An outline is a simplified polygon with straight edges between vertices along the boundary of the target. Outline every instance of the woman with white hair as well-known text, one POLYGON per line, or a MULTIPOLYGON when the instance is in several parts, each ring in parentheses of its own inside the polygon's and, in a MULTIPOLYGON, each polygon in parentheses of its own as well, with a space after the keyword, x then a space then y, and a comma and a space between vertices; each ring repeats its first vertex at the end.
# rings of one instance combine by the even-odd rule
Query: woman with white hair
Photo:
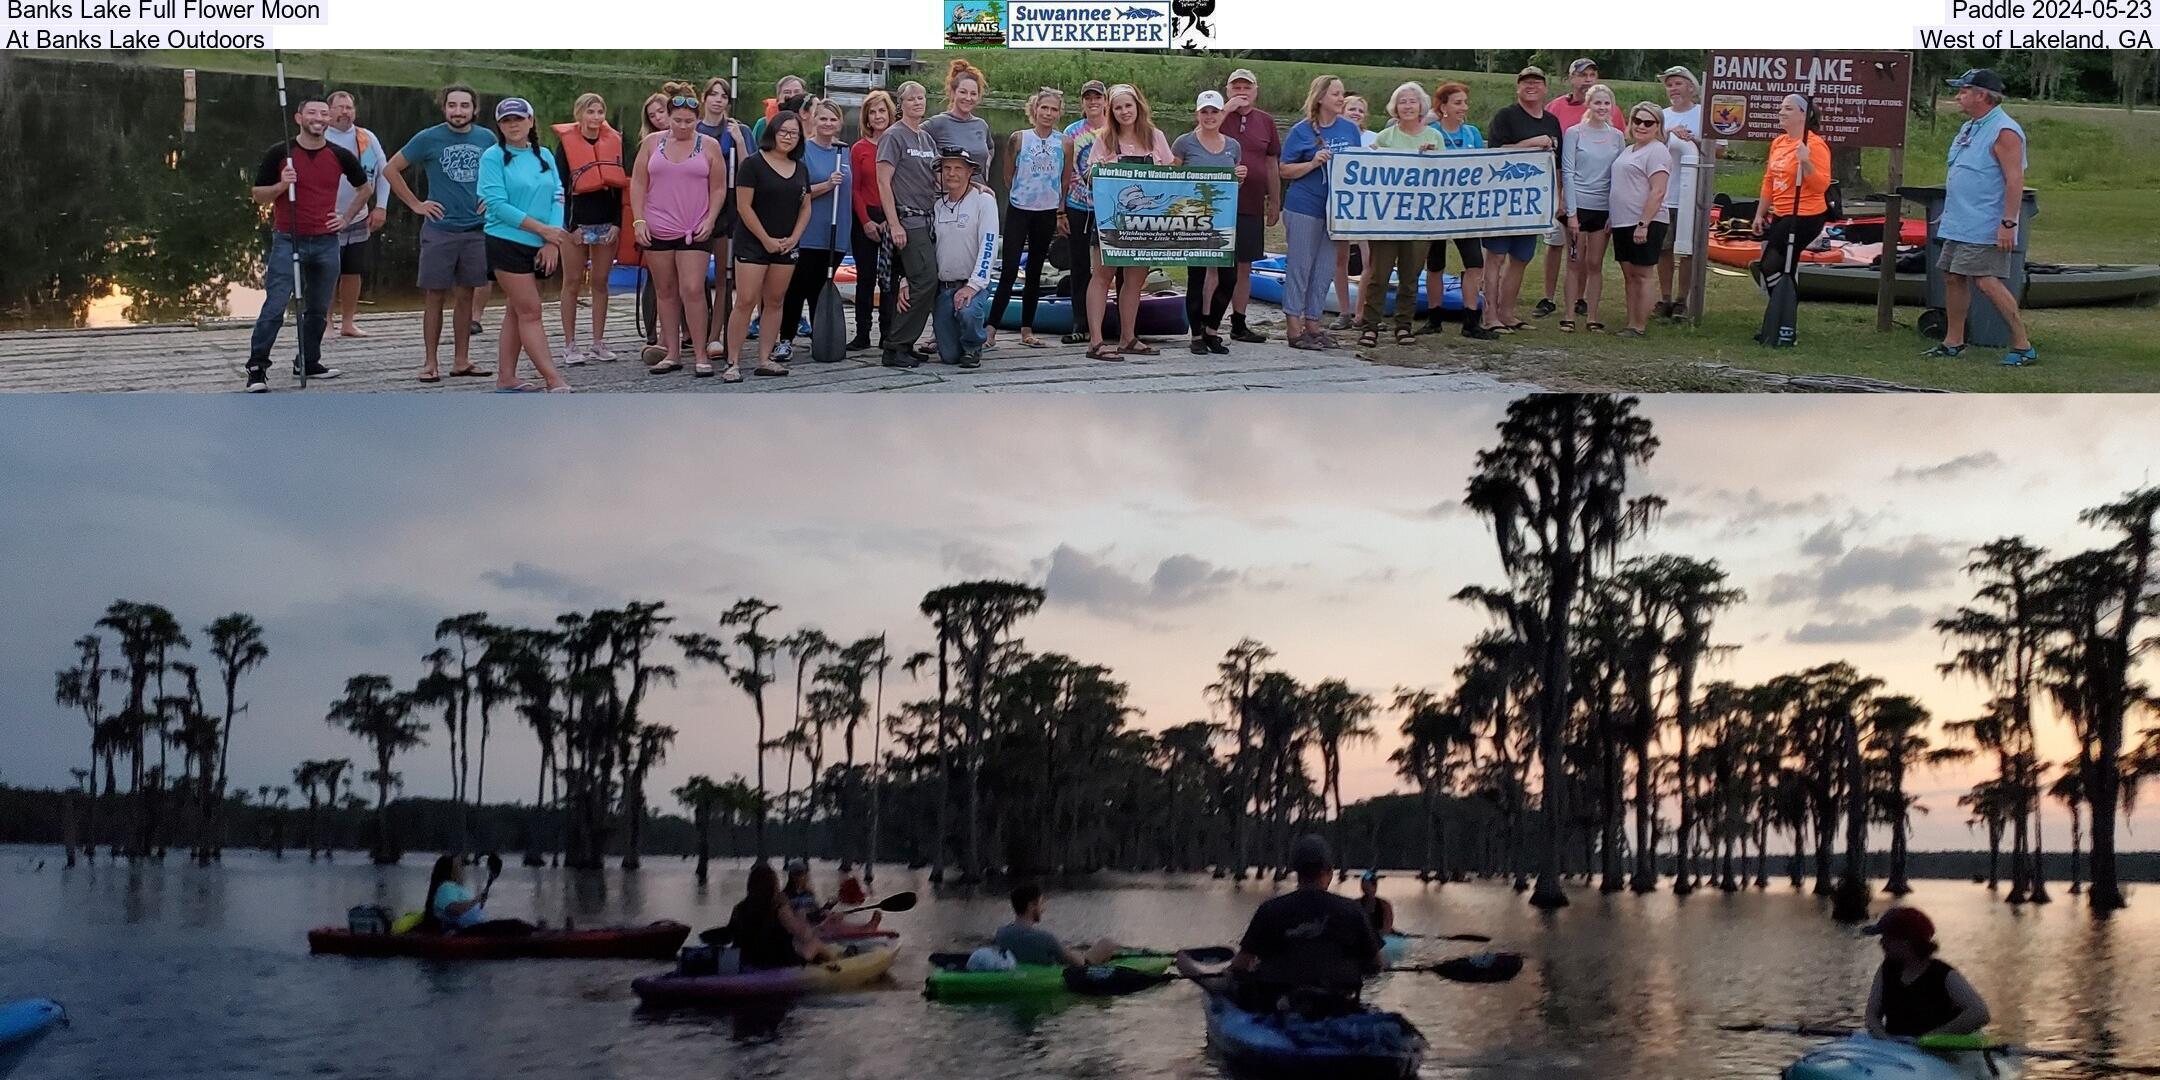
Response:
POLYGON ((1577 256, 1567 267, 1564 313, 1569 315, 1557 324, 1564 333, 1576 330, 1573 313, 1580 307, 1588 321, 1585 328, 1593 333, 1605 329, 1597 317, 1602 296, 1602 265, 1610 234, 1612 164, 1625 147, 1625 135, 1612 122, 1615 103, 1613 91, 1606 84, 1595 84, 1585 94, 1586 107, 1582 121, 1564 132, 1560 174, 1565 189, 1566 227, 1575 245, 1577 256))
MULTIPOLYGON (((1375 348, 1391 280, 1399 283, 1395 303, 1393 343, 1404 346, 1413 342, 1417 276, 1429 241, 1419 240, 1371 239, 1361 284, 1359 348, 1375 348)), ((1419 82, 1403 82, 1389 98, 1388 112, 1394 123, 1376 134, 1374 148, 1423 154, 1441 152, 1444 146, 1438 133, 1425 121, 1426 94, 1419 82)), ((1430 297, 1435 306, 1440 298, 1436 295, 1430 297)))

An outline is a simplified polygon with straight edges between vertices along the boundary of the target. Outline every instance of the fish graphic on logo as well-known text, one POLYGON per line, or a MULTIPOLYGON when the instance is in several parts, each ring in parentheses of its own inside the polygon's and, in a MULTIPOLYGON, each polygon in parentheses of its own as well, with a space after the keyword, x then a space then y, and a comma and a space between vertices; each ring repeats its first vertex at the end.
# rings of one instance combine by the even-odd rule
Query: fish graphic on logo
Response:
POLYGON ((1721 136, 1736 136, 1745 129, 1747 120, 1747 100, 1745 95, 1734 95, 1720 94, 1713 97, 1709 106, 1709 121, 1712 131, 1721 136))
POLYGON ((1122 18, 1129 19, 1143 20, 1155 18, 1157 13, 1146 8, 1134 7, 1129 7, 1121 10, 1119 14, 1122 18))
POLYGON ((1490 167, 1490 180, 1523 180, 1542 175, 1544 170, 1540 167, 1527 162, 1513 162, 1503 166, 1497 165, 1490 167))
POLYGON ((1146 194, 1143 188, 1136 184, 1128 187, 1121 192, 1118 198, 1118 207, 1121 212, 1139 214, 1149 213, 1162 210, 1168 203, 1170 197, 1166 194, 1150 196, 1146 194))

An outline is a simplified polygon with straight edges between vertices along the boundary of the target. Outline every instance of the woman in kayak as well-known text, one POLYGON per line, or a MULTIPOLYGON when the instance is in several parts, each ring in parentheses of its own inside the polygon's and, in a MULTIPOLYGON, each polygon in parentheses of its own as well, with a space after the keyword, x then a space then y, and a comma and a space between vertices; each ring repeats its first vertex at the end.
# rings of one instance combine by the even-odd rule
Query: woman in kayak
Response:
POLYGON ((751 868, 746 885, 746 897, 735 905, 725 931, 726 939, 739 951, 742 968, 759 969, 794 967, 819 958, 824 948, 807 922, 793 909, 782 894, 779 878, 769 863, 759 862, 751 868))
POLYGON ((806 860, 789 860, 785 865, 786 881, 781 893, 786 905, 808 925, 822 921, 830 905, 821 905, 809 880, 810 869, 806 860))
POLYGON ((1913 1038, 1930 1034, 1970 1034, 1980 1030, 1990 1021, 1989 1007, 1967 980, 1948 964, 1934 957, 1938 950, 1932 921, 1918 908, 1903 907, 1890 910, 1867 931, 1880 936, 1884 958, 1870 991, 1866 1013, 1867 1030, 1878 1037, 1913 1038))
POLYGON ((440 927, 443 932, 469 936, 519 936, 533 933, 535 926, 518 919, 490 919, 481 900, 463 883, 460 860, 455 855, 441 855, 433 866, 427 891, 427 920, 440 927))
POLYGON ((1376 870, 1369 870, 1361 876, 1361 894, 1357 902, 1371 924, 1376 934, 1385 935, 1395 933, 1394 911, 1390 902, 1377 896, 1377 886, 1382 877, 1376 870))

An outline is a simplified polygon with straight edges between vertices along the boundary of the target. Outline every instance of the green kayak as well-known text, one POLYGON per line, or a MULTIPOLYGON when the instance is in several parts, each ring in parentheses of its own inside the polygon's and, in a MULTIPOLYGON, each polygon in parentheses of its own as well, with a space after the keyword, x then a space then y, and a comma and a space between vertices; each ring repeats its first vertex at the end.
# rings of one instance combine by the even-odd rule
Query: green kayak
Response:
MULTIPOLYGON (((1022 965, 1008 971, 974 971, 933 968, 926 981, 926 997, 946 1001, 985 1001, 1067 994, 1064 967, 1050 965, 1022 965)), ((1130 954, 1115 958, 1109 965, 1151 975, 1165 972, 1173 962, 1170 956, 1158 954, 1130 954)))

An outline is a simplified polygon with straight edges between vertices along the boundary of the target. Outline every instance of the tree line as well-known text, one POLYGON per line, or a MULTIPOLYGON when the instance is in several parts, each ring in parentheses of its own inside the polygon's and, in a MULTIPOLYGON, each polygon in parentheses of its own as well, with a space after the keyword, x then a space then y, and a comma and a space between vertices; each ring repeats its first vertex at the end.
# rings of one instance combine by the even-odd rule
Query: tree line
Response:
MULTIPOLYGON (((2160 487, 2146 487, 2081 515, 2105 543, 2059 557, 2012 536, 1977 545, 1966 567, 1973 598, 1934 625, 1948 649, 1943 677, 1976 680, 1990 695, 1979 715, 1946 719, 1847 663, 1831 662, 1745 686, 1705 674, 1735 647, 1717 641, 1718 619, 1747 598, 1714 559, 1637 552, 1665 505, 1629 487, 1659 445, 1635 398, 1546 394, 1512 402, 1462 499, 1491 526, 1504 580, 1453 595, 1490 618, 1440 687, 1405 684, 1381 695, 1283 670, 1266 644, 1243 638, 1227 648, 1203 693, 1211 715, 1154 730, 1141 728, 1126 685, 1107 666, 1029 646, 1023 631, 1048 597, 1031 583, 985 579, 940 586, 920 599, 919 649, 891 651, 884 631, 839 639, 808 625, 781 634, 779 605, 745 596, 706 628, 685 627, 660 599, 564 613, 545 626, 508 626, 479 611, 443 617, 411 671, 351 675, 322 718, 360 740, 359 758, 301 762, 292 776, 308 814, 368 805, 370 854, 385 863, 402 856, 399 764, 433 740, 452 776, 442 846, 464 852, 523 846, 527 863, 594 868, 613 855, 635 868, 657 810, 647 782, 679 734, 649 715, 689 666, 719 669, 756 718, 750 777, 695 774, 667 794, 688 819, 701 877, 713 851, 813 855, 927 866, 933 881, 1121 867, 1274 875, 1294 833, 1327 829, 1348 858, 1401 844, 1342 801, 1344 753, 1396 729, 1391 762, 1416 801, 1417 867, 1428 881, 1501 873, 1543 906, 1563 905, 1572 874, 1606 891, 1767 886, 1774 842, 1796 886, 1809 876, 1842 917, 1857 918, 1869 904, 1872 834, 1888 832, 1887 891, 1906 890, 1912 778, 1949 762, 1983 757, 1994 772, 1958 801, 1989 837, 1991 880, 2007 837, 2012 902, 2048 900, 2039 821, 2050 798, 2073 818, 2072 883, 2101 911, 2122 905, 2115 825, 2144 778, 2160 771, 2160 728, 2134 729, 2156 706, 2141 674, 2160 597, 2152 558, 2160 487), (538 743, 530 812, 507 821, 485 812, 488 751, 500 721, 538 743), (2073 736, 2068 760, 2043 761, 2037 735, 2050 722, 2073 736)), ((257 623, 237 613, 206 626, 216 693, 207 700, 178 620, 157 605, 118 600, 76 645, 77 663, 56 675, 56 701, 77 711, 90 734, 89 768, 75 770, 90 812, 123 815, 126 857, 159 855, 174 836, 215 859, 229 745, 245 676, 269 656, 257 623)))

